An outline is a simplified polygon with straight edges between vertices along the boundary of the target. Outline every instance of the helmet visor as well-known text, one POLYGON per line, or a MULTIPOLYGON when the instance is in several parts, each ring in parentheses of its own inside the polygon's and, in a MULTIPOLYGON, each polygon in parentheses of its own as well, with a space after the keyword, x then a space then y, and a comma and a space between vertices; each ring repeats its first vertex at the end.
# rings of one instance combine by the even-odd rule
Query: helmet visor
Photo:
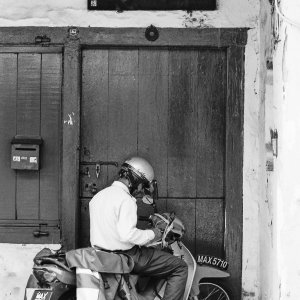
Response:
POLYGON ((145 204, 153 204, 155 200, 157 200, 158 195, 158 191, 157 182, 158 181, 154 180, 150 182, 147 183, 149 184, 143 184, 143 188, 144 194, 143 199, 142 199, 145 204))
POLYGON ((142 183, 146 186, 149 185, 149 181, 144 175, 129 164, 127 164, 126 162, 122 164, 121 169, 128 171, 133 175, 135 179, 142 183))
POLYGON ((144 193, 147 195, 150 195, 154 197, 157 195, 158 190, 157 186, 157 182, 158 181, 154 180, 153 181, 146 183, 143 184, 144 193))

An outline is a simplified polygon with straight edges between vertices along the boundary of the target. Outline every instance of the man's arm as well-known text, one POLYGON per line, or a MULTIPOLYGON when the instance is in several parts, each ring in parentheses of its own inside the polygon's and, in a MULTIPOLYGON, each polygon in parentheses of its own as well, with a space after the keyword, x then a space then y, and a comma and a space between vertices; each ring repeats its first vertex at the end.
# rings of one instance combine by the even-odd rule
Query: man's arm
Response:
POLYGON ((118 222, 117 228, 122 242, 129 242, 136 245, 144 245, 155 238, 155 233, 151 230, 141 230, 136 228, 137 222, 137 207, 135 201, 124 201, 121 206, 119 211, 118 222))

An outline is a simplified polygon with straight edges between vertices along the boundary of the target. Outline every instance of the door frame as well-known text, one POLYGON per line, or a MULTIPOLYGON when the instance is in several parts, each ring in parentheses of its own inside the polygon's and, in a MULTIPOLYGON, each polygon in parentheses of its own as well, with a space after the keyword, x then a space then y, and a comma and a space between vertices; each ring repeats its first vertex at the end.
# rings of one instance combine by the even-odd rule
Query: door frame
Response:
POLYGON ((241 296, 242 252, 243 218, 243 133, 244 111, 244 64, 245 46, 247 42, 247 28, 158 28, 159 37, 155 42, 148 41, 145 37, 145 28, 105 28, 49 27, 2 27, 0 31, 0 46, 26 46, 31 47, 50 46, 63 46, 63 54, 62 125, 62 168, 61 195, 62 245, 67 249, 75 248, 78 244, 79 210, 79 171, 80 149, 80 126, 81 76, 81 50, 84 48, 110 46, 117 46, 136 47, 140 46, 155 47, 192 47, 221 48, 226 49, 227 57, 227 92, 226 115, 226 145, 225 168, 225 249, 226 257, 229 262, 229 271, 231 275, 231 281, 235 287, 234 293, 238 300, 241 296), (43 36, 49 39, 38 39, 43 36))

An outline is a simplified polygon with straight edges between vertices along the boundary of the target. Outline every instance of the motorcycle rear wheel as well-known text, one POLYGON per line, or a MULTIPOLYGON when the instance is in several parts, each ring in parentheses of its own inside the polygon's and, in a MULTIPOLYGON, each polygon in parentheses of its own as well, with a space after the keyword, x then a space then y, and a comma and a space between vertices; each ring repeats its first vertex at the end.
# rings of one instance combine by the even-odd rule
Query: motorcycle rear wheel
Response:
POLYGON ((200 293, 198 296, 198 300, 230 300, 234 299, 230 297, 230 293, 228 289, 218 282, 216 281, 209 280, 205 281, 200 281, 199 286, 200 293))

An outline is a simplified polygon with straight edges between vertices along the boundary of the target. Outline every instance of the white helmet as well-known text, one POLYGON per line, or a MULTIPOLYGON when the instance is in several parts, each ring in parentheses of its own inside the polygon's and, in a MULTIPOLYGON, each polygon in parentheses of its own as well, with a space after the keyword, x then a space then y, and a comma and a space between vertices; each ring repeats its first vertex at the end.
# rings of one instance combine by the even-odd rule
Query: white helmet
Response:
POLYGON ((147 185, 151 183, 153 181, 154 177, 154 171, 152 167, 148 161, 143 158, 139 157, 133 157, 129 159, 128 159, 122 164, 121 168, 121 172, 124 171, 131 173, 135 180, 137 180, 147 185))

